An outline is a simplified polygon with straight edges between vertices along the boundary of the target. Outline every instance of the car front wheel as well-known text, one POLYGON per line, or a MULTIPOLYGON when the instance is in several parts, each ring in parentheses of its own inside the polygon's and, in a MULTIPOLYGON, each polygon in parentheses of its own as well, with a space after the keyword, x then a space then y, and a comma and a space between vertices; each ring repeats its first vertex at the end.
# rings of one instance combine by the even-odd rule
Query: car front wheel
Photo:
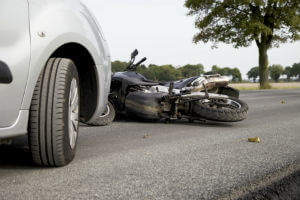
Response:
POLYGON ((56 167, 65 166, 73 160, 75 154, 79 128, 79 103, 80 99, 79 88, 79 79, 75 64, 71 60, 62 58, 50 58, 39 78, 35 88, 31 104, 29 126, 29 143, 33 159, 36 164, 44 166, 56 167))

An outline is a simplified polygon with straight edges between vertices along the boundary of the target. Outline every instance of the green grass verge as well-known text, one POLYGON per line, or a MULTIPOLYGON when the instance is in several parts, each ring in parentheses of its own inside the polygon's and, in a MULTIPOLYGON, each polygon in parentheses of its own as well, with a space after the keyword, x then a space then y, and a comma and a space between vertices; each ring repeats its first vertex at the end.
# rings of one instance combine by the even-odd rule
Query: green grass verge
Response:
MULTIPOLYGON (((288 83, 270 83, 271 87, 270 89, 300 89, 300 82, 292 82, 288 83)), ((232 83, 234 84, 230 84, 230 86, 239 90, 259 90, 259 84, 257 83, 232 83)))

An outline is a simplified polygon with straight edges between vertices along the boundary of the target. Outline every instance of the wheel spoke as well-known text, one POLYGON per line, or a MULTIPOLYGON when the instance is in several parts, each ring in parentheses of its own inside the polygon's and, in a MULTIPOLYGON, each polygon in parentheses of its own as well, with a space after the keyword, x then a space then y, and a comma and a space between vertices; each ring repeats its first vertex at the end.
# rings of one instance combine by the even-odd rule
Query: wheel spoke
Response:
POLYGON ((74 103, 74 104, 71 105, 71 109, 73 113, 78 113, 78 98, 77 98, 74 103))
POLYGON ((77 105, 78 99, 78 93, 77 88, 78 87, 74 88, 73 93, 71 105, 77 105))
POLYGON ((73 79, 71 83, 69 99, 69 133, 70 145, 72 149, 75 148, 76 141, 78 133, 79 117, 79 108, 78 101, 79 103, 78 87, 76 79, 73 79))
POLYGON ((75 131, 77 132, 78 128, 78 122, 79 121, 76 120, 72 121, 72 124, 75 131))

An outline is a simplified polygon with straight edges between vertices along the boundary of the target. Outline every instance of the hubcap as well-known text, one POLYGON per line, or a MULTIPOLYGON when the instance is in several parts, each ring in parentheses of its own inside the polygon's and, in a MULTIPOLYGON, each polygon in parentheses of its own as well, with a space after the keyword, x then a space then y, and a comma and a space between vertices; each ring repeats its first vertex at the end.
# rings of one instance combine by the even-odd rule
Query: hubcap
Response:
POLYGON ((75 147, 78 134, 79 115, 79 106, 78 99, 79 101, 78 91, 78 87, 77 82, 75 78, 74 77, 71 83, 69 98, 69 133, 70 145, 73 150, 75 147))

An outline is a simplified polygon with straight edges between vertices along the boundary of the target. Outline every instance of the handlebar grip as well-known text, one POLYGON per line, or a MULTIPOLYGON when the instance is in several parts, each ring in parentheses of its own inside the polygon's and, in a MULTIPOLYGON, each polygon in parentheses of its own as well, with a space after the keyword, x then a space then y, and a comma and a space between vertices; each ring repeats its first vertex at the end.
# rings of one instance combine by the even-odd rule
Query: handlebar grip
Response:
POLYGON ((138 66, 147 60, 147 58, 145 56, 144 58, 139 61, 139 62, 134 65, 137 66, 138 66))

